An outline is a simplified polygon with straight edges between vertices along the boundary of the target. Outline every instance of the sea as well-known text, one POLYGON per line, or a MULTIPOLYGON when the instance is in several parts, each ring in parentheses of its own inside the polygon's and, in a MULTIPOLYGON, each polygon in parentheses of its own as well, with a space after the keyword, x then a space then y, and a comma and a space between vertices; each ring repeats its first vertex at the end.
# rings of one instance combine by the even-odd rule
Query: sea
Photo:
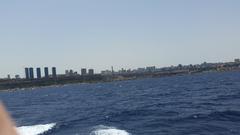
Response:
POLYGON ((40 88, 24 89, 12 91, 6 91, 0 92, 0 99, 5 105, 16 124, 16 128, 20 135, 240 135, 240 72, 214 72, 212 73, 202 73, 191 75, 184 75, 156 78, 148 78, 135 80, 88 84, 72 84, 61 86, 55 86, 40 88))

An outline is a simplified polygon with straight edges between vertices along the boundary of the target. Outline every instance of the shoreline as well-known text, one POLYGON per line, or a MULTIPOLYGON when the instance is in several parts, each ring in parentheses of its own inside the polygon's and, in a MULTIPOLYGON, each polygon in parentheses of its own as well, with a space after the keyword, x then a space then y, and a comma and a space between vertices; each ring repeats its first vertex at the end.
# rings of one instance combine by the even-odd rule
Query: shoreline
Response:
MULTIPOLYGON (((175 76, 182 75, 189 75, 202 74, 202 73, 206 74, 216 72, 221 73, 225 72, 229 72, 240 71, 240 68, 239 70, 235 70, 219 71, 211 71, 193 72, 189 73, 183 72, 168 74, 150 74, 139 76, 101 76, 104 77, 98 80, 94 80, 84 81, 78 78, 67 80, 69 81, 65 81, 61 82, 61 79, 55 80, 49 80, 35 81, 37 82, 32 81, 24 82, 24 81, 19 83, 19 82, 14 86, 10 86, 14 88, 7 88, 1 87, 0 92, 11 92, 25 90, 33 90, 41 88, 59 87, 63 87, 67 85, 77 84, 81 85, 82 84, 91 84, 113 82, 121 81, 134 80, 142 79, 147 78, 158 78, 175 76), (47 81, 51 81, 47 83, 42 83, 47 81), (16 87, 20 85, 20 87, 16 87), (27 84, 24 84, 25 83, 27 84)), ((10 83, 7 85, 13 85, 17 83, 15 83, 10 83)))
MULTIPOLYGON (((0 92, 11 92, 15 91, 28 90, 33 90, 41 88, 45 88, 58 87, 64 87, 68 85, 73 85, 80 84, 78 85, 86 84, 90 84, 103 83, 114 82, 121 81, 134 80, 136 79, 130 78, 132 79, 128 78, 123 78, 119 79, 107 80, 91 81, 81 82, 80 80, 78 83, 78 80, 72 80, 72 82, 56 83, 57 82, 53 83, 49 83, 49 85, 32 85, 28 87, 29 86, 23 87, 18 87, 7 89, 8 88, 4 89, 0 89, 0 92)), ((28 83, 31 84, 31 82, 28 83)), ((52 81, 51 79, 50 81, 52 81)))

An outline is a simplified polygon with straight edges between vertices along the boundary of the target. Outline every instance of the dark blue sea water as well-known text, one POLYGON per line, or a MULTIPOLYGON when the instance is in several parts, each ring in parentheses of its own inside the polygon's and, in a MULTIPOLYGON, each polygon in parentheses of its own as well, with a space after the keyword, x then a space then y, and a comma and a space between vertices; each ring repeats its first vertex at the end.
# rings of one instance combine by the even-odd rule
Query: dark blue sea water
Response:
POLYGON ((14 119, 16 120, 17 127, 26 135, 33 135, 40 134, 46 130, 44 134, 49 135, 143 135, 236 135, 240 134, 240 72, 228 72, 224 73, 208 73, 193 75, 174 76, 170 77, 145 79, 128 81, 92 84, 77 84, 58 87, 39 88, 32 90, 20 90, 12 92, 0 92, 0 98, 4 103, 14 119))

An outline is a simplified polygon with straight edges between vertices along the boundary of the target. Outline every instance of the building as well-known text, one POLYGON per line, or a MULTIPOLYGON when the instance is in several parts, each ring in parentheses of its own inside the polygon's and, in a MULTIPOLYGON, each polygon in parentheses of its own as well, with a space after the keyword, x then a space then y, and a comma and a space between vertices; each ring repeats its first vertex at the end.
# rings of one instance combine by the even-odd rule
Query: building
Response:
POLYGON ((69 75, 72 76, 73 76, 74 72, 71 68, 69 71, 69 75))
POLYGON ((65 76, 69 76, 69 70, 65 70, 65 76))
POLYGON ((20 75, 15 75, 15 79, 20 79, 20 75))
POLYGON ((111 72, 114 73, 114 69, 112 65, 111 68, 111 72))
POLYGON ((122 74, 127 72, 127 70, 123 68, 120 70, 119 69, 119 73, 122 74))
POLYGON ((135 71, 138 73, 142 73, 146 71, 145 68, 139 68, 135 71))
POLYGON ((56 67, 52 67, 52 76, 53 78, 57 78, 56 67))
POLYGON ((49 78, 49 74, 48 67, 45 67, 44 70, 45 78, 49 78))
POLYGON ((82 68, 81 71, 81 75, 87 75, 87 69, 86 68, 82 68))
POLYGON ((34 70, 31 66, 31 68, 29 68, 29 75, 30 79, 34 79, 34 70))
POLYGON ((234 62, 236 63, 240 63, 240 59, 235 59, 234 62))
POLYGON ((94 75, 94 69, 89 69, 88 72, 89 75, 94 75))
POLYGON ((79 75, 78 74, 78 72, 76 71, 72 74, 75 76, 79 75))
POLYGON ((71 69, 69 70, 65 70, 65 76, 77 76, 79 74, 77 72, 71 69))
POLYGON ((149 72, 155 72, 156 68, 155 66, 150 66, 152 67, 146 67, 146 71, 149 72))
POLYGON ((101 71, 101 74, 104 75, 112 75, 113 74, 112 71, 108 70, 101 71))
POLYGON ((37 78, 40 79, 41 79, 41 68, 37 68, 36 70, 37 74, 37 78))
POLYGON ((9 73, 7 76, 7 79, 11 79, 11 77, 9 73))
POLYGON ((25 77, 26 79, 30 79, 29 70, 29 68, 25 68, 25 77))

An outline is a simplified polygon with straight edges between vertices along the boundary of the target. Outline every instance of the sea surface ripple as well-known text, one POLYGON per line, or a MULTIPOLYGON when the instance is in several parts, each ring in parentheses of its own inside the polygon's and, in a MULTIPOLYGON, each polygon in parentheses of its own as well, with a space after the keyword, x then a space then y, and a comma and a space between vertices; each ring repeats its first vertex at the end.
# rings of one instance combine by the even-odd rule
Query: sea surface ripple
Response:
POLYGON ((115 135, 235 135, 240 134, 240 72, 227 72, 223 73, 207 73, 192 75, 187 75, 158 78, 151 78, 127 81, 91 84, 76 84, 32 89, 20 90, 9 92, 0 92, 0 98, 6 106, 12 116, 15 120, 20 135, 115 135))

